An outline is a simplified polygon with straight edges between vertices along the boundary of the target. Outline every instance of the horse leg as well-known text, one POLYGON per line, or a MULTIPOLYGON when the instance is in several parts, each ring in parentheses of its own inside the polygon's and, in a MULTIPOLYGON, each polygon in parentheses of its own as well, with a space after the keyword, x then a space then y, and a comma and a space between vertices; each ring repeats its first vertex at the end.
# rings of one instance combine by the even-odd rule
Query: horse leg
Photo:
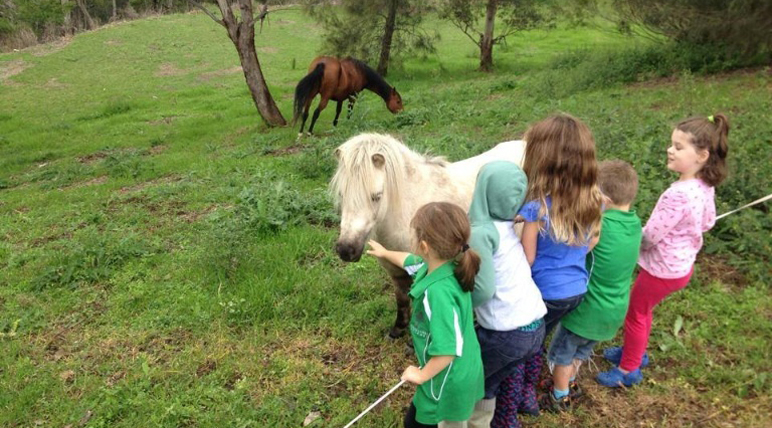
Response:
POLYGON ((354 95, 349 96, 348 100, 347 113, 347 119, 350 120, 353 113, 354 104, 356 100, 356 94, 352 94, 354 95))
POLYGON ((303 112, 301 125, 298 136, 302 136, 304 127, 309 114, 309 109, 310 108, 306 107, 303 112))
POLYGON ((342 110, 342 101, 338 101, 337 103, 336 110, 336 114, 333 122, 333 126, 336 127, 338 122, 339 117, 342 110))
POLYGON ((395 295, 397 306, 397 311, 395 323, 391 330, 389 332, 389 337, 395 339, 404 335, 410 319, 410 299, 408 295, 412 282, 412 278, 404 273, 399 276, 392 277, 395 285, 395 295))
POLYGON ((311 124, 308 131, 309 134, 313 134, 313 128, 319 116, 321 111, 325 108, 328 102, 328 99, 324 98, 322 98, 318 106, 315 110, 312 119, 311 124))

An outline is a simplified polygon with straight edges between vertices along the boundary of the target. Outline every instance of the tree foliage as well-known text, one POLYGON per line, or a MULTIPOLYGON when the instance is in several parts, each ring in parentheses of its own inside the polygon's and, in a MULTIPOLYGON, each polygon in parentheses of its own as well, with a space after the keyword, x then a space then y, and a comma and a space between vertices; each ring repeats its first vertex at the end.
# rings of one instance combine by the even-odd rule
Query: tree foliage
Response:
POLYGON ((661 40, 663 36, 670 40, 688 45, 711 46, 728 54, 748 58, 759 55, 770 57, 772 49, 772 1, 766 0, 571 0, 570 5, 563 8, 577 11, 580 16, 603 16, 615 22, 619 30, 624 33, 648 36, 661 40))
POLYGON ((396 2, 396 17, 393 34, 390 46, 392 63, 399 62, 401 58, 411 55, 435 53, 434 42, 440 37, 435 33, 431 33, 422 28, 423 18, 428 10, 428 2, 424 0, 373 0, 369 1, 353 0, 342 0, 338 6, 325 1, 311 0, 305 4, 306 11, 324 27, 323 53, 338 56, 352 56, 370 64, 378 62, 382 54, 384 33, 386 32, 389 6, 396 2))
POLYGON ((480 66, 482 70, 489 71, 493 66, 492 52, 493 46, 504 42, 506 38, 520 31, 550 26, 554 26, 554 17, 545 1, 541 0, 445 0, 440 3, 440 17, 448 20, 462 31, 481 51, 481 61, 480 66))

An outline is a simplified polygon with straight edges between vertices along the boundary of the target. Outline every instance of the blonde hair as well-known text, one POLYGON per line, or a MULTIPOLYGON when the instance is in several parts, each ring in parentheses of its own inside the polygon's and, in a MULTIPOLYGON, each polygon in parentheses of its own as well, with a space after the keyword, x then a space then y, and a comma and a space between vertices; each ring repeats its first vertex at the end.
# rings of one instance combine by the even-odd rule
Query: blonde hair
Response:
POLYGON ((691 143, 698 151, 707 150, 709 154, 707 162, 695 175, 707 184, 714 187, 721 183, 727 176, 726 158, 728 153, 728 145, 729 121, 725 115, 718 113, 709 117, 695 117, 681 121, 675 127, 680 131, 691 134, 691 143))
POLYGON ((455 259, 457 264, 454 274, 464 291, 469 292, 474 291, 475 277, 480 267, 480 258, 478 254, 468 248, 468 242, 471 232, 470 225, 465 211, 457 205, 446 202, 433 202, 422 206, 416 212, 411 221, 411 226, 415 232, 418 242, 425 241, 438 257, 443 260, 455 259))
POLYGON ((600 227, 602 198, 597 182, 598 170, 595 152, 595 144, 591 131, 582 121, 567 114, 559 114, 547 118, 531 126, 524 136, 526 143, 524 170, 528 179, 528 189, 527 200, 540 202, 539 218, 548 215, 550 226, 549 232, 554 241, 571 245, 586 245, 591 235, 597 233, 600 227), (551 208, 547 207, 546 199, 551 198, 551 208))

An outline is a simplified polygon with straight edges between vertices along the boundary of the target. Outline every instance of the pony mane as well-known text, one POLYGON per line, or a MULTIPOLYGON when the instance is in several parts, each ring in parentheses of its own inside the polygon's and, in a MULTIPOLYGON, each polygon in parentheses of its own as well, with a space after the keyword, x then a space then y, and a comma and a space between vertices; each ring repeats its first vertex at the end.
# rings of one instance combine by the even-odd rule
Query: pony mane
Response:
POLYGON ((365 76, 368 82, 368 86, 372 86, 372 89, 386 102, 388 102, 391 92, 392 86, 387 83, 384 78, 364 62, 352 57, 345 58, 353 62, 361 71, 365 76))
POLYGON ((385 204, 388 213, 399 213, 400 208, 406 183, 405 177, 410 170, 415 168, 416 164, 423 164, 444 168, 448 163, 443 157, 429 157, 418 154, 410 149, 390 135, 371 133, 363 133, 350 139, 338 147, 338 167, 330 183, 330 190, 333 194, 333 198, 339 207, 342 197, 356 210, 365 209, 374 210, 371 192, 376 169, 372 161, 373 154, 380 154, 385 158, 384 167, 385 179, 381 204, 385 204))

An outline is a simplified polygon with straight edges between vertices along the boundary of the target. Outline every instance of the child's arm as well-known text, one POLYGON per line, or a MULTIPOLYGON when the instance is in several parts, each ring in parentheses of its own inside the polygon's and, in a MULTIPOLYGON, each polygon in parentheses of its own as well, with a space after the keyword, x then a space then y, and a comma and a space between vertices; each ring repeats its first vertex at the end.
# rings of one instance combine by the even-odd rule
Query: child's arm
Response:
POLYGON ((415 366, 408 366, 402 374, 401 379, 415 384, 420 385, 431 379, 447 367, 454 360, 455 356, 448 355, 446 356, 436 356, 431 358, 423 368, 419 368, 415 366))
POLYGON ((524 226, 521 241, 529 265, 533 265, 536 256, 537 244, 537 240, 539 232, 539 222, 526 222, 524 226))
POLYGON ((688 205, 688 197, 685 193, 668 190, 661 196, 654 209, 643 230, 641 250, 645 250, 654 246, 658 243, 674 229, 684 216, 684 210, 688 205))
POLYGON ((410 255, 410 253, 404 252, 393 251, 385 249, 382 245, 377 242, 373 240, 369 240, 368 243, 372 248, 371 250, 367 250, 367 254, 374 256, 378 258, 382 258, 395 265, 401 268, 404 266, 405 259, 410 255))

